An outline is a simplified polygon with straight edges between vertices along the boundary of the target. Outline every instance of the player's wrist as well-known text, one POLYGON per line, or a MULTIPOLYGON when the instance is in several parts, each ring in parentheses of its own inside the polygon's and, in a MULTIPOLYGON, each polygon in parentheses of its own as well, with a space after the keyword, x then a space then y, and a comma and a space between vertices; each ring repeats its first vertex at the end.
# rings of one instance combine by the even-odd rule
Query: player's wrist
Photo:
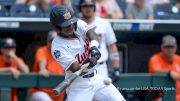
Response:
POLYGON ((115 60, 119 61, 120 60, 120 56, 118 52, 115 52, 110 54, 110 58, 111 60, 115 60))
POLYGON ((39 66, 39 72, 47 71, 47 68, 43 66, 39 66))
POLYGON ((109 75, 114 83, 115 82, 118 80, 119 80, 120 76, 120 72, 119 68, 114 68, 116 67, 112 68, 112 69, 109 75))
POLYGON ((118 67, 114 67, 113 70, 115 76, 119 76, 120 75, 120 71, 118 67))

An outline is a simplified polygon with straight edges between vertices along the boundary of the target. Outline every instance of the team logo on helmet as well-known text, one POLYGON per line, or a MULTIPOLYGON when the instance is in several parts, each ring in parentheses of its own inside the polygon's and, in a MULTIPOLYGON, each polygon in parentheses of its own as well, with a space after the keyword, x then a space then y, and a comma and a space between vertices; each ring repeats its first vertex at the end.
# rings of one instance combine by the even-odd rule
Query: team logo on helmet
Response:
POLYGON ((71 16, 70 12, 67 12, 63 14, 64 19, 70 19, 71 17, 71 16))

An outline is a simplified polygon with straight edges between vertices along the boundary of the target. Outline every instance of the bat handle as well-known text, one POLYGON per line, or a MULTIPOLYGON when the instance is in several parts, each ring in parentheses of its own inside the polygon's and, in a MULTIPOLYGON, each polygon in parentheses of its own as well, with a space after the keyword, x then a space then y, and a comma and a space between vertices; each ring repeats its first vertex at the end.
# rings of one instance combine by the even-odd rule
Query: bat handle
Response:
POLYGON ((59 93, 57 89, 53 89, 53 95, 57 96, 61 93, 60 92, 59 93))
POLYGON ((62 82, 55 88, 53 89, 53 93, 56 97, 57 96, 63 91, 76 79, 82 72, 82 70, 89 66, 89 63, 82 65, 80 70, 77 71, 70 76, 62 82))
POLYGON ((56 97, 57 96, 67 88, 67 86, 71 83, 67 81, 66 82, 60 83, 57 87, 53 89, 53 93, 56 97))
POLYGON ((78 75, 74 74, 72 75, 68 78, 66 79, 62 82, 55 88, 53 89, 53 93, 56 97, 57 96, 67 88, 72 82, 72 81, 76 79, 78 75))

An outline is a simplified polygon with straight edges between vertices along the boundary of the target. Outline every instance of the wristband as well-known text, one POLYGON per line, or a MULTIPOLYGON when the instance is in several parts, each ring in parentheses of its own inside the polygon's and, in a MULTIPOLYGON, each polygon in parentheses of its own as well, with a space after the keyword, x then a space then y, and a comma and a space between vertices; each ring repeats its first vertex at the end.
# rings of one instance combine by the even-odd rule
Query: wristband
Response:
POLYGON ((120 60, 119 53, 117 52, 112 53, 110 55, 110 59, 113 60, 120 60))
POLYGON ((92 40, 90 43, 90 48, 94 46, 99 47, 99 42, 96 40, 92 40))

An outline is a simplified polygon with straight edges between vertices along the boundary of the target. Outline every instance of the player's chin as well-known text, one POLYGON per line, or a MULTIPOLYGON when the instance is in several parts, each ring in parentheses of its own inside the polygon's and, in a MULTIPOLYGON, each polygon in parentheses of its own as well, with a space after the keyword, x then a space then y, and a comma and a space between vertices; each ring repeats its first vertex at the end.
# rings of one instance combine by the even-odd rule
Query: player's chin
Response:
POLYGON ((65 34, 68 36, 72 36, 73 34, 73 32, 70 32, 65 34))
POLYGON ((84 18, 88 19, 92 17, 92 14, 89 13, 87 14, 82 15, 84 16, 84 18))

